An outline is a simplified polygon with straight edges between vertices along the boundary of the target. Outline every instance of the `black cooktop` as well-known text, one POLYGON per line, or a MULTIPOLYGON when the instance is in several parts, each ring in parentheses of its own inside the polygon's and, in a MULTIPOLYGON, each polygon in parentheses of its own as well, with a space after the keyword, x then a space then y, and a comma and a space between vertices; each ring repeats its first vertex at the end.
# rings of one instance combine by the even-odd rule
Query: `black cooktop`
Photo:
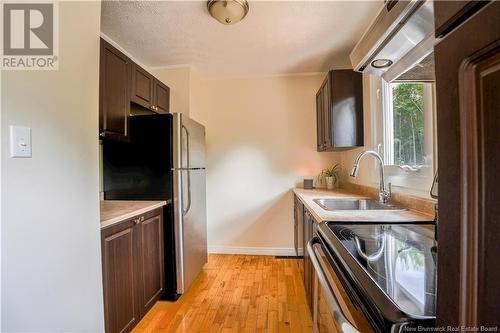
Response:
POLYGON ((402 312, 411 317, 435 317, 436 289, 436 242, 434 238, 434 225, 384 224, 344 224, 328 223, 325 225, 334 236, 333 245, 339 248, 336 254, 341 255, 354 274, 368 274, 371 279, 364 279, 370 283, 361 287, 369 292, 378 287, 393 304, 402 312))

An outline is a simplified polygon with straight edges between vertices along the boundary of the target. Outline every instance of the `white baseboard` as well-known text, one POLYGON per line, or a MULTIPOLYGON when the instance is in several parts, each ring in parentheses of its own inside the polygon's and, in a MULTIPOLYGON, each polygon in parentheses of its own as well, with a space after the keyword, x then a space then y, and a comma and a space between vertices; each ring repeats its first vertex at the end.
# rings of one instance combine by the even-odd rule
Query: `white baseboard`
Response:
MULTIPOLYGON (((252 255, 259 255, 282 256, 296 256, 295 249, 293 248, 281 248, 259 247, 243 247, 221 246, 208 246, 208 253, 221 254, 229 254, 252 255)), ((299 253, 300 255, 303 249, 299 249, 299 253)))

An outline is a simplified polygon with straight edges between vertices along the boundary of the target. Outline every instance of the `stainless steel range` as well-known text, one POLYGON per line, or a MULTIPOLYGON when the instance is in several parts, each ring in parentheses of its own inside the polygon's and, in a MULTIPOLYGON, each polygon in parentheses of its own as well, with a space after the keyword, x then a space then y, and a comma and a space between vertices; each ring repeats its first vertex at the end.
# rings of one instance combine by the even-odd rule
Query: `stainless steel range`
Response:
POLYGON ((308 251, 315 269, 316 279, 314 290, 314 318, 315 326, 319 332, 401 332, 435 325, 436 286, 436 244, 433 224, 387 224, 333 223, 325 222, 320 225, 316 235, 308 245, 308 251))

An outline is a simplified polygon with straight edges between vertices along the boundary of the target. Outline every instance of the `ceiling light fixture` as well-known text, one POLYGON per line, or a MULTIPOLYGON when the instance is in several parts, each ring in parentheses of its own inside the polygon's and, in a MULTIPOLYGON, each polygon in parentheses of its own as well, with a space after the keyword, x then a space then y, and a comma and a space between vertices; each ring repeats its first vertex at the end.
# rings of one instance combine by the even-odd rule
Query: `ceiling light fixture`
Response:
POLYGON ((207 0, 207 6, 208 10, 212 17, 213 17, 218 21, 223 24, 228 25, 234 24, 242 20, 247 14, 249 10, 249 5, 247 0, 207 0))
POLYGON ((371 63, 372 67, 377 68, 377 69, 390 67, 393 63, 393 61, 389 59, 376 59, 371 63))

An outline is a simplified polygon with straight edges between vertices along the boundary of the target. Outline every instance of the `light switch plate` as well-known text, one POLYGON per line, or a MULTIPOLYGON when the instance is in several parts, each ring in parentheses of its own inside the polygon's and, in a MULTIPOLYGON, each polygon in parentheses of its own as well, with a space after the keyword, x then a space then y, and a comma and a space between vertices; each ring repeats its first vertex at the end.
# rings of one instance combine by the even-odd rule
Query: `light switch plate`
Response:
POLYGON ((11 125, 10 128, 10 153, 11 157, 18 157, 27 158, 32 157, 31 132, 31 128, 19 126, 15 126, 11 125))

